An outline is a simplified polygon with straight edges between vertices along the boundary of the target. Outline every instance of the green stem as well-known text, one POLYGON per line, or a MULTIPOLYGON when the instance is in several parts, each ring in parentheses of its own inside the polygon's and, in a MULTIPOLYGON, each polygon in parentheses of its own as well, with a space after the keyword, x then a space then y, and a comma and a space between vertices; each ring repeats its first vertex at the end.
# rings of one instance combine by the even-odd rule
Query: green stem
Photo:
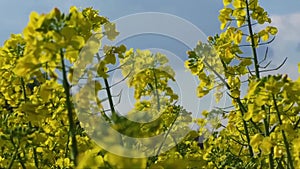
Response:
POLYGON ((67 141, 65 149, 65 158, 67 158, 68 154, 68 150, 70 138, 70 134, 68 133, 67 141))
POLYGON ((246 2, 246 6, 247 18, 247 22, 249 31, 249 35, 251 39, 251 47, 252 49, 254 62, 255 70, 256 77, 259 79, 260 78, 259 65, 258 60, 257 53, 255 45, 255 41, 253 32, 252 27, 250 12, 248 0, 244 1, 246 2))
MULTIPOLYGON (((283 136, 284 143, 287 153, 288 162, 290 166, 291 169, 294 169, 293 161, 290 150, 288 141, 284 130, 280 131, 282 132, 282 136, 283 136)), ((280 113, 275 97, 273 93, 272 96, 272 97, 274 104, 277 115, 278 120, 280 125, 282 125, 283 124, 281 119, 280 117, 280 113)))
POLYGON ((17 154, 19 155, 17 155, 20 163, 23 169, 26 169, 26 167, 19 153, 17 154))
POLYGON ((71 145, 71 149, 72 153, 71 154, 71 158, 73 161, 75 166, 77 166, 77 160, 78 150, 76 136, 76 127, 74 123, 74 120, 72 110, 72 106, 70 98, 70 86, 68 82, 67 77, 66 67, 64 61, 64 55, 62 50, 62 48, 60 52, 62 68, 63 80, 63 85, 66 97, 66 102, 68 115, 69 125, 69 132, 71 136, 72 143, 71 145))
MULTIPOLYGON (((250 155, 253 159, 254 155, 254 153, 251 145, 250 144, 250 135, 249 133, 247 124, 245 120, 243 119, 242 118, 244 128, 248 146, 250 155)), ((231 88, 227 82, 226 82, 224 78, 220 77, 222 76, 212 68, 209 63, 208 63, 204 60, 203 59, 204 64, 219 78, 229 91, 231 90, 231 88)), ((241 98, 235 98, 235 100, 238 104, 241 110, 242 116, 244 116, 244 113, 248 112, 247 111, 243 104, 242 103, 240 99, 241 98)))
POLYGON ((155 89, 155 93, 157 101, 157 110, 160 111, 160 101, 159 98, 160 100, 159 96, 158 89, 157 83, 158 85, 157 78, 155 73, 155 69, 154 68, 152 69, 154 77, 155 89))
POLYGON ((170 132, 173 127, 173 126, 175 123, 179 115, 179 113, 178 111, 174 120, 169 128, 166 133, 163 140, 158 149, 156 156, 158 156, 159 155, 162 148, 164 144, 166 139, 170 132))
MULTIPOLYGON (((23 92, 24 101, 26 104, 27 98, 26 89, 25 85, 24 80, 23 78, 20 78, 23 92)), ((20 154, 18 154, 18 158, 20 162, 23 169, 25 169, 26 168, 22 160, 21 159, 20 154)), ((29 125, 29 128, 31 128, 31 125, 29 125)))
MULTIPOLYGON (((104 79, 105 87, 108 97, 110 107, 112 115, 112 120, 115 124, 119 118, 119 117, 116 112, 114 106, 113 100, 112 99, 112 95, 111 93, 109 84, 107 79, 105 77, 104 79)), ((124 145, 122 138, 122 136, 120 136, 120 144, 123 145, 124 145)))
POLYGON ((16 147, 15 144, 13 140, 13 136, 11 134, 10 136, 10 140, 12 144, 15 149, 15 151, 13 155, 9 164, 8 169, 11 169, 18 154, 19 145, 18 143, 16 147))
POLYGON ((23 78, 20 78, 23 92, 24 101, 26 102, 27 100, 26 90, 25 85, 23 78))
MULTIPOLYGON (((244 129, 245 129, 245 133, 247 140, 247 142, 249 150, 250 155, 253 159, 254 156, 254 153, 251 145, 250 144, 251 138, 250 140, 250 135, 248 129, 247 122, 243 119, 242 118, 244 129)), ((245 115, 243 114, 247 112, 247 111, 240 100, 241 99, 236 99, 236 102, 237 100, 239 106, 241 109, 242 117, 245 115)))
POLYGON ((14 153, 9 164, 8 169, 11 169, 13 165, 16 158, 18 152, 18 148, 16 148, 14 153))
POLYGON ((37 148, 33 147, 33 151, 34 161, 36 168, 40 168, 38 166, 38 162, 36 149, 37 148))
POLYGON ((294 127, 294 129, 298 129, 297 128, 300 123, 300 118, 299 118, 294 127))
MULTIPOLYGON (((249 4, 248 0, 245 0, 246 4, 247 22, 249 33, 249 34, 251 41, 251 47, 253 55, 254 65, 256 78, 259 79, 260 79, 260 73, 259 69, 258 56, 257 54, 255 42, 254 35, 252 27, 251 18, 250 13, 249 4)), ((274 162, 273 155, 274 151, 272 147, 271 149, 271 153, 269 155, 269 168, 272 169, 274 168, 274 162)), ((270 136, 269 125, 269 121, 268 123, 267 119, 263 119, 265 131, 265 136, 270 136)), ((262 109, 265 110, 265 106, 262 106, 262 109)))
MULTIPOLYGON (((267 112, 265 106, 262 106, 262 110, 264 110, 266 112, 267 116, 268 117, 263 119, 263 120, 265 131, 265 135, 266 137, 270 136, 269 123, 268 118, 269 120, 269 112, 267 112)), ((271 147, 271 151, 269 155, 269 168, 272 169, 274 168, 274 161, 273 157, 274 151, 273 147, 271 147)))
POLYGON ((115 123, 115 119, 116 121, 118 117, 114 107, 114 104, 112 99, 112 95, 111 93, 109 84, 107 79, 105 77, 104 79, 105 87, 108 97, 108 99, 112 115, 112 119, 115 123))
MULTIPOLYGON (((271 153, 269 155, 269 168, 272 169, 274 168, 274 162, 273 155, 274 151, 272 146, 271 151, 271 153)), ((262 120, 264 121, 265 132, 265 136, 268 136, 266 137, 270 136, 269 125, 268 121, 267 120, 267 119, 262 120)))

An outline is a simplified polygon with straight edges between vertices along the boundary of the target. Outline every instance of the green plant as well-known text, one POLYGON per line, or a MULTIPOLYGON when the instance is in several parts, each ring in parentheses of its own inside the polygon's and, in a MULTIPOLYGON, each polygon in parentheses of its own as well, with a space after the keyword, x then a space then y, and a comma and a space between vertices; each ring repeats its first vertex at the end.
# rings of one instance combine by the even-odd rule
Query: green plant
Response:
MULTIPOLYGON (((221 29, 226 29, 221 34, 208 38, 208 43, 206 44, 200 42, 194 50, 188 52, 189 60, 185 63, 191 72, 199 77, 200 81, 198 89, 198 96, 202 97, 215 88, 220 92, 228 91, 228 95, 232 101, 232 108, 228 110, 224 109, 225 116, 228 120, 228 125, 218 125, 223 127, 216 138, 212 136, 208 138, 205 144, 205 158, 212 168, 224 168, 228 167, 239 168, 252 168, 256 167, 261 168, 294 168, 299 165, 298 143, 299 139, 299 80, 293 81, 285 75, 272 75, 262 76, 263 72, 271 71, 275 69, 267 69, 269 62, 266 67, 263 65, 268 55, 268 47, 266 50, 264 57, 260 57, 257 48, 267 45, 273 41, 277 31, 276 27, 268 26, 254 33, 254 28, 256 24, 272 23, 267 13, 259 4, 257 0, 223 0, 224 8, 220 10, 219 19, 221 23, 221 29), (244 56, 242 48, 249 47, 253 53, 249 56, 244 56), (241 87, 244 82, 248 85, 247 92, 245 95, 241 95, 241 87)), ((207 112, 203 113, 206 118, 210 114, 207 112)), ((285 63, 286 59, 277 69, 278 69, 285 63)), ((218 92, 216 96, 221 96, 218 92)))
MULTIPOLYGON (((263 56, 257 52, 257 48, 264 47, 272 42, 277 32, 275 27, 267 26, 257 32, 254 31, 255 25, 272 22, 265 10, 258 4, 258 0, 223 0, 224 8, 220 10, 219 21, 224 32, 209 38, 207 43, 199 42, 194 50, 188 52, 188 59, 185 65, 200 81, 197 92, 200 99, 216 88, 216 101, 219 101, 225 92, 232 99, 232 105, 229 109, 221 108, 212 112, 203 111, 204 118, 195 119, 201 127, 199 131, 190 131, 179 143, 175 138, 186 130, 188 125, 192 120, 191 113, 186 111, 183 107, 177 104, 178 96, 167 82, 175 81, 174 72, 168 64, 168 59, 160 53, 153 54, 147 50, 127 50, 124 45, 103 47, 103 56, 98 55, 101 39, 105 36, 112 41, 118 34, 114 25, 92 8, 87 8, 81 11, 72 6, 68 14, 63 14, 56 8, 47 14, 32 13, 28 24, 22 34, 12 35, 0 49, 0 113, 0 168, 268 168, 297 168, 300 164, 299 112, 300 92, 300 79, 293 81, 285 75, 261 75, 269 70, 263 65, 268 55, 268 48, 263 56), (102 142, 113 143, 118 139, 123 146, 132 147, 144 146, 145 151, 155 150, 154 156, 146 158, 129 158, 116 155, 100 147, 89 136, 85 128, 87 124, 79 120, 77 115, 91 115, 93 108, 97 109, 108 123, 122 134, 134 137, 147 137, 165 133, 163 141, 159 144, 149 144, 145 146, 143 142, 137 141, 128 145, 125 138, 104 136, 102 142), (136 101, 134 108, 126 115, 130 119, 141 120, 154 118, 161 114, 160 118, 148 123, 138 123, 120 116, 115 107, 111 88, 118 84, 110 84, 109 77, 116 69, 121 69, 124 79, 129 87, 133 88, 136 101), (212 121, 215 132, 205 140, 203 149, 199 147, 195 138, 205 133, 205 125, 212 121), (70 92, 73 84, 81 80, 86 80, 77 94, 70 92), (91 96, 104 91, 106 97, 94 97, 94 104, 90 104, 91 96), (97 37, 91 42, 92 48, 83 49, 94 33, 97 37), (227 124, 221 124, 222 120, 214 119, 214 115, 221 115, 228 120, 227 124), (253 53, 247 57, 242 53, 247 46, 253 53), (241 95, 242 84, 248 85, 246 95, 241 95), (109 110, 105 110, 103 104, 108 101, 109 110), (75 67, 84 67, 84 71, 76 70, 75 67), (83 58, 78 57, 81 51, 85 54, 83 58), (87 108, 83 105, 93 105, 87 108), (93 91, 89 86, 94 85, 93 91), (163 151, 165 147, 170 151, 163 151), (179 117, 179 122, 174 124, 179 117), (93 76, 101 80, 95 80, 93 76), (76 106, 83 109, 78 110, 76 106)), ((90 124, 95 135, 100 131, 96 120, 90 124)))

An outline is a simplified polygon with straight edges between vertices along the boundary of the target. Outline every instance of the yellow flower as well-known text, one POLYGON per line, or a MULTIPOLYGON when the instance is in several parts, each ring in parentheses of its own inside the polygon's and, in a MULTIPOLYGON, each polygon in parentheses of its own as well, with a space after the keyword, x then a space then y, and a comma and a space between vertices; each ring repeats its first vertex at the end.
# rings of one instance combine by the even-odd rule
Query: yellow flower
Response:
POLYGON ((43 148, 41 147, 37 147, 36 152, 41 153, 43 152, 43 148))
POLYGON ((261 149, 263 154, 267 155, 271 153, 271 149, 273 146, 273 144, 270 137, 265 137, 262 142, 260 146, 260 150, 261 149))
POLYGON ((283 148, 276 145, 274 148, 274 157, 276 158, 280 158, 283 154, 283 148))
POLYGON ((250 144, 254 150, 254 151, 258 151, 258 148, 261 143, 263 139, 263 136, 261 134, 257 134, 253 136, 252 135, 250 142, 250 144))
POLYGON ((125 57, 126 57, 130 56, 134 53, 133 48, 131 48, 125 52, 125 57))

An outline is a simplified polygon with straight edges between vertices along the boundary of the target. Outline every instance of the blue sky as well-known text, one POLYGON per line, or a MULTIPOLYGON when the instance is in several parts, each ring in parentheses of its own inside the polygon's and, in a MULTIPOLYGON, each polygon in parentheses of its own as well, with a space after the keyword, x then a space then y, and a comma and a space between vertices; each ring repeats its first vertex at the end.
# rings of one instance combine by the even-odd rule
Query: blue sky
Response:
MULTIPOLYGON (((106 16, 111 20, 115 20, 121 17, 132 14, 144 12, 160 12, 175 15, 192 23, 207 35, 213 35, 221 32, 219 29, 218 12, 222 7, 222 0, 161 0, 138 1, 136 0, 53 0, 28 0, 24 1, 18 0, 1 0, 0 3, 1 24, 0 29, 0 41, 2 45, 11 33, 20 33, 27 24, 29 15, 32 11, 36 11, 40 13, 46 13, 55 7, 67 12, 70 7, 74 5, 81 8, 93 6, 96 9, 100 10, 100 14, 106 16)), ((298 70, 297 65, 300 60, 300 28, 300 0, 274 0, 270 1, 266 0, 261 0, 261 5, 267 10, 273 21, 272 25, 277 26, 279 30, 277 38, 270 47, 271 55, 273 61, 271 67, 277 65, 287 56, 288 60, 285 66, 276 73, 287 73, 295 80, 298 75, 298 70)), ((149 35, 134 37, 125 41, 129 47, 140 48, 160 48, 181 56, 184 59, 187 47, 169 38, 164 38, 160 36, 149 35)), ((261 50, 261 55, 264 50, 261 50)))
MULTIPOLYGON (((102 15, 107 16, 111 21, 127 15, 142 12, 161 12, 175 15, 187 20, 195 25, 207 35, 213 35, 220 32, 219 27, 219 23, 217 19, 219 9, 222 8, 222 0, 191 0, 187 1, 179 0, 152 0, 148 1, 126 0, 59 0, 26 0, 26 2, 19 0, 2 0, 0 3, 1 24, 0 31, 0 41, 2 45, 11 33, 20 33, 26 25, 28 21, 28 17, 32 10, 40 13, 45 12, 43 13, 49 12, 52 8, 57 7, 63 11, 68 11, 69 7, 73 5, 84 8, 92 6, 95 8, 100 10, 102 15)), ((278 36, 275 42, 271 46, 272 52, 275 56, 274 64, 279 63, 282 57, 284 57, 279 55, 289 56, 288 64, 294 64, 294 65, 286 67, 287 71, 295 79, 297 75, 295 71, 296 70, 295 61, 299 62, 300 44, 300 40, 298 40, 300 33, 300 29, 298 29, 300 22, 300 1, 296 0, 282 1, 284 0, 275 0, 269 1, 265 0, 261 0, 261 4, 269 13, 273 19, 273 23, 279 28, 278 36)), ((179 47, 180 50, 185 49, 179 47)), ((134 43, 130 43, 134 46, 134 43)), ((159 43, 158 46, 153 47, 159 47, 159 43)))
MULTIPOLYGON (((222 0, 191 0, 187 1, 177 0, 158 0, 144 1, 128 0, 124 1, 120 0, 66 0, 27 0, 26 2, 19 0, 3 0, 0 2, 1 22, 0 33, 1 43, 8 37, 10 33, 16 33, 21 32, 26 25, 30 11, 49 12, 52 8, 57 7, 66 12, 70 6, 75 5, 79 7, 87 7, 92 6, 95 8, 100 10, 102 15, 109 17, 112 20, 117 19, 123 16, 140 12, 161 12, 173 14, 188 20, 197 26, 209 35, 219 32, 219 24, 217 19, 218 11, 222 6, 222 0)), ((300 1, 294 0, 285 1, 281 0, 272 0, 272 2, 266 0, 262 0, 261 3, 264 8, 269 12, 271 16, 276 15, 282 16, 296 13, 300 13, 300 1)))

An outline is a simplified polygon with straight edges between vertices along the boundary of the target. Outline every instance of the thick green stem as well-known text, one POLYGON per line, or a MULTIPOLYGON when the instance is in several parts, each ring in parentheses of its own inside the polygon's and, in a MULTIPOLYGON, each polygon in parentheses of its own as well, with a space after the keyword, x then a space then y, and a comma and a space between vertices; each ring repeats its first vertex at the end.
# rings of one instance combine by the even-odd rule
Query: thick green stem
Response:
MULTIPOLYGON (((251 47, 253 55, 254 65, 256 78, 259 79, 260 79, 260 73, 259 68, 258 57, 256 49, 256 47, 253 30, 252 27, 251 18, 250 13, 249 4, 248 0, 245 0, 246 4, 247 22, 249 33, 249 34, 251 41, 251 47)), ((274 162, 273 155, 274 151, 272 147, 271 149, 271 153, 269 155, 269 168, 272 169, 274 168, 274 162)), ((264 119, 264 120, 265 136, 270 136, 269 126, 269 122, 266 120, 268 119, 264 119)), ((265 110, 265 108, 266 107, 262 106, 262 109, 265 110)))
POLYGON ((69 125, 69 131, 71 138, 72 143, 71 146, 71 158, 73 161, 75 166, 77 166, 77 160, 78 150, 76 136, 76 128, 72 111, 72 104, 70 98, 70 87, 69 83, 67 79, 67 74, 66 67, 64 61, 64 55, 62 49, 60 52, 62 68, 63 81, 63 85, 66 97, 66 102, 68 115, 69 125))
POLYGON ((257 53, 255 43, 254 35, 253 33, 251 19, 250 12, 248 0, 244 1, 246 2, 246 6, 247 18, 247 23, 249 31, 249 35, 251 39, 251 46, 253 55, 255 71, 256 76, 259 80, 260 77, 259 66, 257 53))

